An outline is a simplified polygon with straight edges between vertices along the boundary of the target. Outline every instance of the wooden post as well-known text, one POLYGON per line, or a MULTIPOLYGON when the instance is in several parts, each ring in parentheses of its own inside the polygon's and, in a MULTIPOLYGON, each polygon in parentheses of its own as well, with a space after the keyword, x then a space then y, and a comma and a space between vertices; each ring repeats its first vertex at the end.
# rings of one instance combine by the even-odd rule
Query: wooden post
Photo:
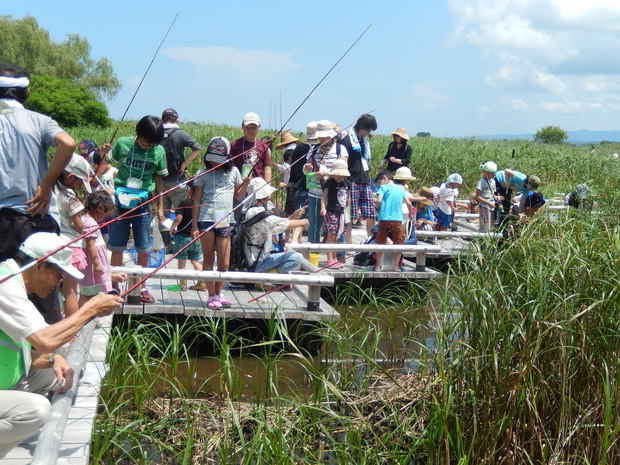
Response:
POLYGON ((308 292, 307 301, 308 299, 307 308, 308 311, 314 311, 318 312, 321 311, 320 306, 320 296, 321 286, 309 285, 308 288, 308 292))

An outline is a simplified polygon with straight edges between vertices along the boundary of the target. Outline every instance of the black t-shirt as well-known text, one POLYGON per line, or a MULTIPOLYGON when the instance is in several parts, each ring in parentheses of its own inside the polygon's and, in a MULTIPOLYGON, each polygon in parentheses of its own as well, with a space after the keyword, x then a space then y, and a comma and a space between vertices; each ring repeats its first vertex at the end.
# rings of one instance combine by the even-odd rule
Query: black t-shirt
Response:
POLYGON ((395 142, 391 142, 388 147, 388 149, 384 159, 388 161, 387 166, 387 170, 393 172, 402 167, 408 167, 411 159, 412 153, 412 148, 406 142, 398 149, 395 142), (394 163, 388 160, 391 156, 402 161, 402 164, 394 163))
POLYGON ((184 236, 191 236, 192 224, 192 215, 193 199, 188 198, 181 201, 175 211, 177 215, 182 215, 182 219, 177 228, 177 235, 184 236))
POLYGON ((344 208, 348 205, 349 190, 350 184, 346 179, 338 183, 335 179, 331 178, 325 182, 325 189, 328 189, 326 208, 327 212, 341 214, 344 212, 344 208))

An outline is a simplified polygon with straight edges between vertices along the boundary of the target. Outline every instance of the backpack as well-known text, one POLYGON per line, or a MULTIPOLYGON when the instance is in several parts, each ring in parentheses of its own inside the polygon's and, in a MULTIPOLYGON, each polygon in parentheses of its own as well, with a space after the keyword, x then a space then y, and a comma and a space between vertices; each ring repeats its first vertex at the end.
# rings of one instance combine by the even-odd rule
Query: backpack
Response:
POLYGON ((184 160, 184 154, 175 152, 175 149, 171 135, 180 129, 178 128, 171 128, 164 131, 164 138, 160 144, 164 149, 166 154, 167 168, 170 175, 175 175, 179 173, 182 164, 184 160))
MULTIPOLYGON (((265 210, 255 215, 251 218, 247 220, 243 219, 234 225, 231 237, 230 259, 229 266, 229 270, 234 271, 254 271, 257 264, 258 259, 253 263, 249 264, 245 251, 247 245, 255 245, 248 242, 247 228, 261 221, 267 217, 272 215, 271 211, 265 210)), ((264 247, 264 244, 255 246, 261 247, 260 253, 264 247)))

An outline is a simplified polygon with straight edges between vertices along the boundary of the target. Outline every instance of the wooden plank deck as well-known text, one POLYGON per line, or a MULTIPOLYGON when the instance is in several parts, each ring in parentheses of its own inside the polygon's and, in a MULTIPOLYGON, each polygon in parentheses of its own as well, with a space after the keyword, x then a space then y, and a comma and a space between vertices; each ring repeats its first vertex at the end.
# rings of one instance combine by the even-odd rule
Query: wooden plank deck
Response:
MULTIPOLYGON (((47 461, 61 465, 85 465, 89 463, 90 444, 94 419, 97 412, 99 392, 102 380, 107 370, 105 362, 105 355, 113 316, 98 319, 82 376, 77 383, 76 393, 68 417, 65 430, 57 433, 62 435, 62 442, 57 461, 47 461)), ((22 465, 34 463, 33 461, 41 433, 37 433, 9 452, 0 462, 9 465, 22 465)))
MULTIPOLYGON (((148 280, 148 286, 151 293, 156 299, 156 303, 148 304, 133 304, 125 303, 119 314, 151 315, 176 314, 188 316, 203 316, 217 318, 259 319, 269 319, 275 311, 278 317, 286 319, 298 319, 314 321, 321 320, 331 320, 340 318, 338 312, 323 299, 320 303, 320 311, 307 311, 307 298, 304 294, 301 286, 294 285, 291 291, 278 290, 268 294, 255 288, 238 287, 225 283, 223 290, 228 299, 233 303, 232 307, 219 310, 212 310, 207 308, 208 293, 203 291, 184 291, 170 290, 174 286, 178 286, 178 281, 170 279, 154 277, 148 280), (250 303, 250 301, 261 296, 261 298, 250 303)), ((187 285, 191 286, 194 282, 189 280, 187 285)))

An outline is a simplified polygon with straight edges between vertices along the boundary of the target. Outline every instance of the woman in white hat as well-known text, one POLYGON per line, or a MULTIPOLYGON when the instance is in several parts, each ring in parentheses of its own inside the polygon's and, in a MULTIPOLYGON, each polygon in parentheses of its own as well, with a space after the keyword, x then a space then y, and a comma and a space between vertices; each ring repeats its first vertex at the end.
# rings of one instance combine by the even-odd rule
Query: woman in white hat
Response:
POLYGON ((409 137, 405 128, 400 127, 390 134, 393 136, 393 142, 390 142, 385 156, 379 168, 385 168, 393 176, 400 167, 408 167, 412 156, 412 148, 408 144, 409 137))
MULTIPOLYGON (((279 273, 286 273, 300 268, 304 257, 298 252, 282 252, 272 253, 273 249, 272 237, 289 229, 308 226, 308 219, 300 219, 305 211, 305 207, 298 209, 286 219, 272 214, 247 227, 246 257, 249 264, 254 267, 254 272, 267 272, 274 269, 279 273)), ((247 210, 245 217, 246 221, 265 210, 272 193, 277 190, 260 178, 252 178, 247 190, 254 195, 255 205, 247 210)))
POLYGON ((336 132, 333 128, 330 120, 322 120, 317 123, 316 137, 319 142, 318 150, 314 150, 313 154, 305 165, 303 171, 306 177, 306 185, 308 189, 308 217, 309 221, 308 240, 312 243, 320 243, 323 220, 321 213, 321 200, 324 184, 333 163, 336 159, 348 160, 348 153, 345 147, 335 140, 336 132))

